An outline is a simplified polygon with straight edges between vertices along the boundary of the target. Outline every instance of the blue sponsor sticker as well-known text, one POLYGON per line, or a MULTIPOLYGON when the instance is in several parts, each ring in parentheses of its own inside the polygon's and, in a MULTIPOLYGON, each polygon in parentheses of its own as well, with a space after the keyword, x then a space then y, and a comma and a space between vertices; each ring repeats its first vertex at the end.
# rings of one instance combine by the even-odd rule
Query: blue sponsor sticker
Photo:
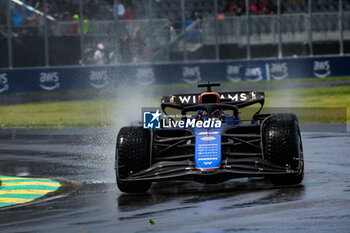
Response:
POLYGON ((195 141, 195 163, 197 168, 200 169, 210 169, 219 168, 221 163, 221 136, 219 132, 214 132, 216 133, 202 133, 196 136, 195 141))

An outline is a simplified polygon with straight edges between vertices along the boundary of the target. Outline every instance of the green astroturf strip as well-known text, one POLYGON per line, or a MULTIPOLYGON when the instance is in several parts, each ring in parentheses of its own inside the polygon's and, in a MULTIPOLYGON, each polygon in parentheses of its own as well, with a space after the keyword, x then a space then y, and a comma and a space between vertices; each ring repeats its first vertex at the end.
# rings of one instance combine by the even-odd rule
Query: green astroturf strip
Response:
POLYGON ((0 202, 0 207, 4 207, 14 205, 17 203, 12 203, 0 202))
POLYGON ((36 199, 45 195, 41 194, 0 194, 0 198, 16 198, 31 199, 36 199))
MULTIPOLYGON (((39 103, 33 103, 14 105, 0 106, 0 128, 11 128, 15 127, 24 128, 53 128, 112 127, 121 126, 127 123, 126 119, 135 115, 125 110, 132 104, 127 97, 125 99, 111 100, 92 100, 70 101, 39 103), (126 112, 117 116, 115 112, 126 112)), ((265 91, 266 101, 265 99, 266 107, 303 108, 347 108, 348 115, 346 119, 333 114, 328 114, 320 116, 317 111, 309 114, 300 114, 300 122, 305 123, 344 123, 346 121, 350 124, 350 85, 334 86, 308 88, 298 88, 269 90, 265 91)), ((160 101, 160 97, 145 98, 139 102, 150 106, 159 106, 160 101)), ((136 106, 133 110, 141 111, 136 106)))
POLYGON ((37 185, 23 185, 21 186, 3 186, 2 185, 1 190, 50 190, 54 191, 60 188, 58 187, 51 186, 37 185))
POLYGON ((21 180, 23 179, 18 180, 14 179, 15 180, 3 180, 2 183, 10 183, 25 182, 40 182, 55 183, 59 183, 59 182, 51 180, 35 179, 25 179, 21 180))

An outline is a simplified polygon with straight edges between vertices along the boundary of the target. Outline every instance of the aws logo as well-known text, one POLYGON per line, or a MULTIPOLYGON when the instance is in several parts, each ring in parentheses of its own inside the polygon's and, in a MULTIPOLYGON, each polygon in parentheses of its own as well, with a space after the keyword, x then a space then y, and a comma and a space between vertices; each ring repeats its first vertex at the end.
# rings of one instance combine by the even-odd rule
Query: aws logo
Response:
POLYGON ((255 81, 253 82, 263 80, 263 72, 261 67, 248 67, 250 68, 246 68, 245 73, 246 79, 249 81, 255 81))
POLYGON ((269 69, 270 73, 270 77, 275 80, 280 80, 284 79, 288 77, 288 67, 286 62, 282 63, 276 63, 266 64, 267 69, 269 69))
POLYGON ((7 91, 9 88, 8 80, 7 75, 6 73, 0 73, 0 93, 7 91))
POLYGON ((331 69, 330 62, 329 60, 326 60, 322 61, 314 61, 314 75, 319 78, 324 78, 330 75, 331 73, 331 69))
POLYGON ((105 70, 101 71, 90 71, 89 79, 89 83, 93 88, 100 89, 107 87, 109 83, 108 80, 108 78, 107 71, 105 70))
POLYGON ((240 76, 242 65, 228 65, 226 68, 226 78, 230 81, 236 82, 241 81, 241 77, 240 76))
POLYGON ((51 91, 56 89, 59 88, 60 85, 59 80, 59 76, 58 72, 42 72, 41 71, 39 80, 40 84, 39 84, 41 88, 47 91, 51 91))
POLYGON ((183 77, 183 81, 189 84, 192 84, 197 83, 202 79, 201 74, 200 67, 198 66, 194 66, 196 67, 183 67, 183 73, 182 71, 183 77))
POLYGON ((143 86, 147 86, 155 83, 155 76, 153 68, 138 68, 136 74, 136 83, 143 86))

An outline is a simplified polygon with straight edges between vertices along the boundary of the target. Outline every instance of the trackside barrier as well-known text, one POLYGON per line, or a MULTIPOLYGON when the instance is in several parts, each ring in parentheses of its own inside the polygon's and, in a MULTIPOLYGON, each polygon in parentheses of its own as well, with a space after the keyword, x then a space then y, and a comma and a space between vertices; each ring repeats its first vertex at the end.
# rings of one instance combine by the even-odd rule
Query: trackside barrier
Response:
POLYGON ((144 85, 178 84, 185 83, 192 84, 209 81, 214 82, 230 82, 249 81, 254 82, 264 80, 277 80, 301 78, 320 78, 342 76, 350 76, 350 56, 323 56, 321 57, 295 58, 283 59, 265 59, 248 61, 244 60, 212 62, 199 62, 156 64, 149 65, 145 64, 106 66, 63 67, 16 69, 0 69, 0 94, 20 93, 46 91, 55 91, 85 89, 99 89, 110 88, 129 85, 144 85))

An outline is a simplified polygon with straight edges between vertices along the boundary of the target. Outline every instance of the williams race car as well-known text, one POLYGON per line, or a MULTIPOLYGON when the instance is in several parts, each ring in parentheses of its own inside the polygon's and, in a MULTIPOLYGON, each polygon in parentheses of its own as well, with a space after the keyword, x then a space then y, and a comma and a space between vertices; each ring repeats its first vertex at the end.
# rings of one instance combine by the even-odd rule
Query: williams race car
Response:
MULTIPOLYGON (((199 84, 198 87, 206 87, 207 91, 200 94, 171 95, 162 97, 161 107, 163 114, 170 118, 158 121, 155 127, 145 123, 135 126, 129 126, 121 128, 117 137, 116 154, 116 175, 118 188, 123 192, 132 193, 146 192, 150 189, 152 182, 179 179, 188 179, 205 183, 219 183, 233 178, 248 177, 268 177, 273 184, 282 185, 300 184, 303 179, 304 167, 302 142, 297 115, 290 113, 266 114, 260 114, 264 104, 264 92, 230 92, 218 93, 211 90, 212 86, 220 86, 219 82, 207 84, 199 84), (254 104, 259 104, 260 106, 257 112, 247 121, 240 118, 239 110, 254 104), (181 119, 177 121, 167 112, 171 110, 176 110, 180 112, 181 119)), ((155 121, 161 114, 157 110, 150 121, 155 121)))

